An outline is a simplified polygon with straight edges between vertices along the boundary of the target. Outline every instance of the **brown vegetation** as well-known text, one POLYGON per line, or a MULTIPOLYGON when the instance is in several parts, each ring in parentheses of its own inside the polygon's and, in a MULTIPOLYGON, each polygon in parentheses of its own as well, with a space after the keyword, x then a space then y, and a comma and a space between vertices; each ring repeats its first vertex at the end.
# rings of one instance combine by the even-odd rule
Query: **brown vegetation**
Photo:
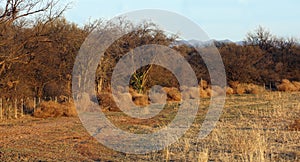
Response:
POLYGON ((289 127, 290 130, 296 131, 300 131, 300 119, 298 119, 294 121, 289 127))
MULTIPOLYGON (((132 100, 136 105, 145 106, 149 104, 149 98, 146 92, 152 85, 159 85, 163 86, 168 101, 182 101, 182 98, 195 99, 198 95, 202 98, 221 95, 223 88, 217 87, 213 92, 208 72, 204 62, 194 47, 184 44, 177 46, 172 46, 178 36, 170 36, 151 23, 144 23, 136 26, 122 19, 119 24, 111 24, 99 21, 81 27, 68 21, 62 16, 67 7, 52 0, 40 1, 8 0, 1 3, 3 10, 0 14, 0 95, 6 97, 24 98, 29 97, 50 97, 59 96, 58 102, 50 101, 42 101, 34 111, 36 102, 29 100, 25 100, 24 110, 33 113, 33 117, 42 118, 68 117, 77 116, 76 109, 73 103, 66 102, 71 93, 71 84, 72 70, 77 53, 85 39, 93 29, 105 30, 116 28, 121 31, 137 30, 125 35, 110 46, 105 52, 103 59, 96 72, 96 81, 98 90, 97 98, 103 110, 112 111, 120 111, 113 99, 110 88, 110 81, 112 72, 119 59, 127 53, 137 47, 149 44, 155 44, 170 47, 177 51, 188 61, 195 72, 199 82, 199 89, 186 87, 182 89, 182 96, 178 89, 179 85, 171 72, 161 67, 150 65, 145 66, 137 70, 131 79, 129 93, 121 93, 118 99, 127 100, 132 100)), ((299 135, 300 125, 299 114, 289 107, 300 108, 291 104, 289 93, 281 93, 286 96, 281 100, 273 96, 268 96, 274 100, 267 100, 267 96, 260 98, 260 94, 264 92, 266 88, 257 85, 270 84, 270 90, 277 89, 281 91, 300 91, 300 46, 292 39, 277 38, 262 28, 248 34, 244 45, 239 45, 232 43, 215 43, 222 57, 226 71, 228 86, 225 94, 259 94, 246 103, 237 103, 241 96, 230 96, 220 120, 214 131, 206 139, 196 141, 184 141, 184 147, 180 146, 168 152, 166 159, 173 159, 169 157, 184 154, 184 161, 196 161, 195 150, 204 150, 197 155, 206 160, 241 161, 262 161, 268 158, 272 161, 299 161, 299 135), (189 149, 191 142, 195 148, 189 149), (288 128, 293 131, 284 132, 288 128)), ((79 156, 84 161, 100 161, 99 159, 118 161, 126 158, 132 161, 136 160, 135 155, 128 155, 116 153, 107 158, 107 154, 98 156, 104 148, 95 142, 87 146, 92 138, 80 134, 85 131, 78 119, 72 118, 68 121, 61 118, 55 121, 43 120, 49 123, 35 119, 28 122, 21 121, 19 126, 14 124, 18 119, 10 121, 1 125, 0 161, 77 161, 79 156), (75 133, 77 137, 72 134, 66 137, 60 135, 71 132, 75 133), (101 147, 100 151, 88 151, 94 147, 101 147), (48 156, 49 159, 40 159, 41 156, 48 156), (68 154, 69 146, 73 152, 68 154), (51 126, 50 132, 45 126, 51 126), (55 137, 49 141, 48 136, 55 137), (84 157, 92 155, 96 157, 84 157)), ((83 108, 88 107, 94 97, 84 92, 79 98, 83 108)), ((117 117, 114 121, 124 127, 133 127, 124 124, 125 118, 108 111, 106 115, 117 117)), ((159 122, 168 123, 171 113, 161 115, 159 122)), ((163 156, 141 158, 154 161, 158 159, 162 160, 163 156)), ((85 83, 83 78, 77 77, 78 81, 83 88, 85 83)), ((158 125, 150 125, 148 131, 152 131, 158 125)), ((201 122, 196 121, 194 129, 198 127, 201 122)), ((201 47, 205 52, 211 47, 201 47)), ((201 111, 198 115, 206 114, 201 111)), ((138 122, 133 118, 132 123, 138 122)), ((297 97, 294 101, 299 101, 297 97)))
MULTIPOLYGON (((59 15, 50 21, 42 22, 38 21, 33 23, 40 24, 30 28, 16 27, 14 31, 6 32, 5 21, 1 22, 0 27, 3 38, 1 37, 11 49, 15 49, 17 44, 23 44, 18 48, 25 48, 18 51, 10 57, 6 47, 0 48, 3 56, 0 57, 0 67, 1 71, 0 88, 3 96, 41 97, 70 96, 71 92, 71 76, 74 60, 81 45, 88 34, 94 29, 104 30, 107 28, 119 28, 122 30, 129 30, 132 25, 124 26, 119 24, 131 24, 125 20, 120 20, 120 22, 112 25, 98 22, 87 24, 83 29, 74 24, 70 23, 59 15), (12 37, 17 32, 19 36, 17 40, 7 39, 12 37), (11 57, 16 57, 16 60, 11 62, 11 57), (28 38, 33 41, 24 41, 28 38), (26 53, 29 55, 22 55, 26 53)), ((249 42, 244 45, 238 45, 230 43, 216 43, 224 62, 227 76, 227 80, 231 89, 227 89, 227 94, 254 94, 261 93, 261 87, 246 87, 238 83, 269 84, 275 85, 280 82, 280 78, 285 78, 296 81, 300 79, 297 67, 299 67, 299 58, 300 48, 291 40, 280 39, 281 41, 274 39, 266 44, 257 38, 258 42, 253 42, 256 37, 255 32, 249 35, 249 42)), ((166 46, 170 46, 176 40, 176 36, 168 36, 155 25, 151 23, 145 23, 135 27, 137 31, 125 35, 109 47, 105 53, 102 63, 98 68, 96 76, 97 87, 99 91, 104 91, 109 92, 110 79, 113 68, 121 57, 129 51, 139 46, 150 44, 158 44, 166 46)), ((163 67, 157 66, 146 66, 136 71, 130 82, 130 86, 143 93, 153 85, 160 85, 166 87, 174 87, 179 88, 178 82, 172 73, 163 67)), ((200 93, 203 98, 219 92, 211 92, 208 81, 210 80, 207 70, 203 61, 194 48, 184 44, 183 45, 171 47, 181 53, 184 58, 188 61, 195 72, 201 88, 200 93)), ((293 86, 282 85, 278 88, 283 91, 290 91, 299 90, 299 82, 292 82, 293 86)), ((169 100, 174 100, 179 101, 178 92, 173 91, 169 95, 169 100)), ((203 51, 207 51, 207 47, 203 47, 203 51)), ((258 32, 266 32, 261 29, 258 32)), ((83 78, 77 78, 82 82, 83 78)))
POLYGON ((57 117, 72 117, 77 116, 77 114, 75 106, 73 103, 65 102, 67 103, 59 103, 52 101, 43 101, 38 105, 37 109, 34 113, 33 116, 39 118, 57 117))
POLYGON ((259 94, 264 92, 265 91, 265 87, 259 86, 252 83, 248 84, 244 83, 241 83, 237 81, 232 81, 234 82, 229 82, 229 88, 231 89, 228 89, 228 94, 240 94, 238 95, 245 94, 259 94))
POLYGON ((300 91, 300 82, 294 81, 291 83, 294 84, 294 85, 297 89, 297 91, 300 91))
POLYGON ((134 103, 138 106, 145 106, 149 105, 149 100, 147 95, 141 94, 137 94, 133 96, 132 95, 132 99, 134 103))
POLYGON ((35 105, 34 100, 30 100, 28 97, 24 102, 24 112, 26 113, 30 113, 34 112, 34 109, 35 105))
MULTIPOLYGON (((106 147, 89 134, 83 126, 79 118, 37 119, 26 116, 20 120, 12 120, 1 123, 0 132, 0 161, 125 161, 167 161, 197 161, 201 160, 208 161, 299 161, 300 153, 299 142, 299 111, 291 111, 300 109, 299 104, 295 105, 293 103, 299 101, 299 93, 289 93, 281 92, 280 96, 276 93, 271 93, 247 96, 228 96, 221 116, 215 127, 210 134, 201 140, 197 140, 199 129, 202 125, 204 119, 210 102, 202 102, 195 121, 186 134, 173 144, 160 151, 155 151, 145 154, 127 154, 115 151, 106 147)), ((141 133, 146 134, 154 132, 162 128, 170 122, 177 113, 178 104, 171 104, 166 110, 153 119, 145 120, 138 120, 127 116, 126 114, 117 112, 105 112, 105 114, 110 121, 120 129, 134 133, 141 133)), ((112 140, 117 146, 126 147, 118 138, 113 138, 108 134, 106 140, 112 140)), ((104 132, 113 133, 109 131, 104 132)))
POLYGON ((111 111, 113 112, 120 111, 120 110, 116 104, 113 99, 113 97, 111 93, 99 93, 98 95, 97 93, 97 98, 102 109, 102 111, 111 111))
POLYGON ((233 88, 229 87, 226 87, 226 93, 227 95, 231 95, 235 93, 234 92, 233 88))
POLYGON ((145 106, 149 105, 150 101, 149 103, 149 99, 148 95, 142 93, 138 93, 137 90, 133 89, 134 88, 129 88, 129 92, 127 95, 127 93, 125 94, 128 99, 129 97, 130 101, 133 101, 135 105, 136 104, 138 106, 145 106))
POLYGON ((287 79, 283 79, 281 83, 282 84, 277 85, 277 89, 280 91, 284 91, 287 92, 285 91, 289 92, 298 91, 300 90, 299 88, 299 84, 300 86, 299 82, 291 82, 287 79))
POLYGON ((201 88, 206 89, 208 88, 208 84, 207 81, 206 81, 202 79, 201 78, 199 85, 201 88))
POLYGON ((167 95, 167 101, 181 101, 181 95, 180 91, 176 88, 172 87, 165 87, 163 88, 167 95))

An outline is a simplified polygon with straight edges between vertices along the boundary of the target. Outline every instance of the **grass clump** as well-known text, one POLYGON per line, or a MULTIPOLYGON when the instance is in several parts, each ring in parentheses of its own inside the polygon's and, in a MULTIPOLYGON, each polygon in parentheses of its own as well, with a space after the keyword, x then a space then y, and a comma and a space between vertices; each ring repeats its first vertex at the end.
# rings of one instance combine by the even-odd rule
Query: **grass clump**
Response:
POLYGON ((65 102, 63 103, 59 103, 52 101, 43 101, 38 105, 37 109, 33 114, 34 117, 41 118, 58 117, 73 117, 77 115, 76 109, 74 104, 72 103, 65 102))

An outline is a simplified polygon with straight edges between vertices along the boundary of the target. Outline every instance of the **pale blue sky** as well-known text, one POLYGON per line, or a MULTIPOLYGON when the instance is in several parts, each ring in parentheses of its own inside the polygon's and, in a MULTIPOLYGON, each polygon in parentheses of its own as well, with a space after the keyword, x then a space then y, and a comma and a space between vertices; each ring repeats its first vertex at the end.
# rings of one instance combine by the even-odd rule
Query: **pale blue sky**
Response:
POLYGON ((219 40, 228 39, 235 41, 244 40, 246 33, 254 29, 260 25, 265 27, 271 31, 275 35, 286 37, 292 36, 300 39, 300 0, 146 0, 73 0, 74 2, 71 9, 67 11, 65 15, 67 19, 81 25, 88 22, 89 18, 93 19, 102 18, 109 19, 126 12, 142 9, 161 9, 171 11, 185 16, 195 22, 208 34, 210 38, 219 40))

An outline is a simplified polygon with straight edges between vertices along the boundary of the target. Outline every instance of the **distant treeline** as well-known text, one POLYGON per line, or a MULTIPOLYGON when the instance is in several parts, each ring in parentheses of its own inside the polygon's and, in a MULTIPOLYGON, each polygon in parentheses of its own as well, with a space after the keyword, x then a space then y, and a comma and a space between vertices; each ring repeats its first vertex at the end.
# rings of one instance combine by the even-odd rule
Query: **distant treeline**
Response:
MULTIPOLYGON (((171 36, 167 35, 154 24, 150 23, 146 23, 135 26, 121 18, 119 23, 113 24, 100 20, 89 23, 82 27, 68 21, 63 17, 63 13, 67 7, 59 8, 53 6, 59 4, 52 1, 40 3, 31 3, 19 0, 14 0, 21 3, 13 3, 7 1, 8 4, 4 6, 5 9, 0 16, 0 96, 15 97, 47 97, 63 95, 70 96, 71 90, 72 74, 72 70, 76 56, 82 44, 88 35, 94 30, 106 30, 116 28, 126 31, 135 30, 126 34, 114 43, 107 49, 96 74, 95 82, 100 86, 94 87, 100 90, 104 90, 110 87, 110 79, 114 67, 120 58, 131 50, 137 47, 148 44, 157 44, 171 47, 181 53, 188 61, 196 73, 199 80, 203 79, 209 81, 209 76, 205 65, 199 54, 195 55, 197 52, 194 47, 187 45, 171 46, 178 37, 175 35, 171 36), (20 8, 20 10, 14 10, 14 8, 20 8)), ((246 36, 244 45, 239 45, 231 43, 214 42, 219 51, 223 59, 227 76, 227 81, 238 81, 244 83, 267 84, 271 83, 274 84, 278 83, 283 79, 288 79, 292 81, 300 81, 300 75, 299 71, 300 65, 300 48, 295 39, 287 38, 277 38, 260 26, 258 29, 250 33, 246 36)), ((163 67, 149 65, 138 70, 131 79, 130 85, 139 90, 143 90, 152 85, 158 84, 164 86, 177 86, 178 84, 173 74, 163 67)), ((211 48, 209 46, 200 48, 211 48)))

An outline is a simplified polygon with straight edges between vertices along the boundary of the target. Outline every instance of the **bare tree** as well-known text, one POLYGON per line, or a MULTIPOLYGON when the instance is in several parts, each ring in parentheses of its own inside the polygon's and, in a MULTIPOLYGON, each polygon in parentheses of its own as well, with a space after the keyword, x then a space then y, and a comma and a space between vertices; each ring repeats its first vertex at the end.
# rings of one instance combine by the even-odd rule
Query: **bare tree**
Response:
MULTIPOLYGON (((122 57, 129 52, 133 51, 136 48, 145 45, 157 44, 160 45, 169 46, 174 40, 177 37, 173 35, 172 36, 168 36, 154 24, 150 22, 145 22, 138 25, 134 25, 130 22, 120 18, 120 22, 113 24, 109 24, 111 25, 119 30, 124 31, 129 31, 124 35, 116 41, 105 51, 104 56, 101 61, 101 66, 98 67, 97 72, 97 81, 98 87, 98 91, 107 88, 109 88, 112 74, 115 66, 122 57)), ((143 67, 135 71, 132 76, 130 81, 130 85, 140 93, 144 93, 147 87, 147 83, 149 76, 150 71, 154 68, 153 63, 143 67)), ((150 60, 151 63, 155 60, 150 60)), ((132 65, 135 65, 134 61, 132 65)))
POLYGON ((246 37, 246 40, 247 44, 254 45, 256 45, 260 47, 261 49, 266 50, 270 49, 274 40, 274 38, 270 31, 266 30, 264 27, 260 26, 252 32, 249 32, 246 37))
POLYGON ((27 64, 33 56, 35 54, 23 49, 30 44, 37 44, 37 42, 48 42, 44 35, 42 35, 44 28, 46 24, 55 20, 62 16, 63 12, 68 8, 69 4, 60 8, 58 2, 53 0, 44 1, 36 0, 6 0, 1 2, 4 4, 3 11, 0 16, 0 41, 1 39, 0 48, 1 52, 0 57, 0 76, 4 75, 6 70, 10 69, 11 66, 16 63, 20 63, 27 64), (28 27, 34 27, 31 29, 28 27))

